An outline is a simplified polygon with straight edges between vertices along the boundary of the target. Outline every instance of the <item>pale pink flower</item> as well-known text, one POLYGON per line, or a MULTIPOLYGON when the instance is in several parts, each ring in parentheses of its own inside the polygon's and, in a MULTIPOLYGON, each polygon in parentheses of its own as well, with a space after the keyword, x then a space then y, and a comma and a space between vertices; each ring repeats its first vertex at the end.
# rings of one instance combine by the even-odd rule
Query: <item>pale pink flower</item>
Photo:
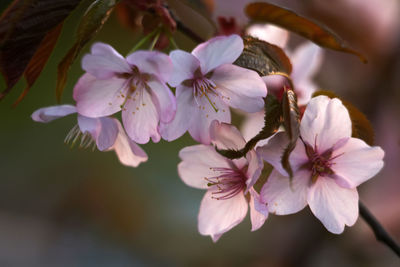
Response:
POLYGON ((77 103, 77 109, 79 113, 87 117, 102 117, 110 115, 122 110, 122 120, 126 131, 131 139, 139 144, 147 143, 151 137, 154 143, 161 139, 158 129, 159 121, 166 123, 171 121, 175 115, 176 107, 175 98, 166 83, 172 71, 172 63, 168 56, 160 52, 152 51, 138 51, 128 55, 126 59, 110 46, 102 43, 97 43, 92 46, 91 54, 85 55, 82 60, 82 68, 87 72, 79 80, 74 89, 74 98, 77 103))
MULTIPOLYGON (((236 160, 230 160, 222 156, 216 152, 213 146, 200 144, 184 148, 180 151, 179 155, 182 160, 178 166, 178 173, 182 180, 189 186, 201 189, 206 189, 207 191, 201 203, 198 219, 198 226, 199 232, 203 235, 210 235, 214 242, 218 241, 222 234, 228 231, 241 222, 247 214, 248 204, 250 205, 250 214, 252 225, 252 231, 259 229, 263 224, 267 217, 268 213, 265 203, 261 203, 258 193, 252 187, 258 179, 261 173, 263 167, 263 163, 260 157, 253 150, 248 153, 245 158, 241 158, 236 160)), ((236 149, 242 147, 245 142, 239 131, 235 127, 228 124, 213 121, 210 128, 210 132, 213 144, 220 149, 225 149, 229 148, 236 149)))
POLYGON ((238 108, 248 112, 255 112, 263 109, 264 103, 263 98, 268 93, 263 81, 256 72, 236 66, 232 64, 240 55, 243 49, 243 41, 237 34, 226 37, 216 37, 196 47, 191 54, 181 50, 171 51, 170 56, 174 65, 174 72, 168 84, 176 88, 177 106, 177 112, 173 121, 168 124, 162 123, 160 129, 163 138, 169 141, 177 139, 188 130, 190 134, 195 140, 205 144, 210 144, 209 126, 213 120, 230 123, 231 119, 229 107, 238 108))
POLYGON ((274 170, 263 187, 260 194, 262 201, 267 203, 269 212, 279 215, 283 215, 295 213, 301 210, 308 204, 312 212, 330 232, 338 234, 343 232, 345 225, 352 226, 358 218, 358 195, 356 187, 377 174, 383 166, 384 151, 379 147, 370 147, 363 140, 351 137, 352 124, 347 110, 338 98, 330 99, 324 95, 311 99, 307 107, 301 122, 300 131, 301 138, 297 142, 296 146, 289 160, 294 173, 291 185, 288 175, 282 167, 280 159, 287 142, 286 133, 279 133, 265 146, 257 148, 257 152, 268 162, 274 166, 274 170))
MULTIPOLYGON (((67 136, 65 142, 79 142, 81 147, 88 147, 95 143, 98 149, 101 151, 115 150, 116 153, 121 163, 128 166, 136 167, 141 163, 147 161, 148 157, 146 153, 135 143, 128 138, 121 124, 117 119, 108 117, 90 118, 78 114, 78 124, 74 126, 67 136)), ((33 120, 38 122, 47 123, 54 120, 71 114, 76 113, 76 107, 71 105, 61 105, 57 106, 52 106, 38 109, 31 116, 33 120)))

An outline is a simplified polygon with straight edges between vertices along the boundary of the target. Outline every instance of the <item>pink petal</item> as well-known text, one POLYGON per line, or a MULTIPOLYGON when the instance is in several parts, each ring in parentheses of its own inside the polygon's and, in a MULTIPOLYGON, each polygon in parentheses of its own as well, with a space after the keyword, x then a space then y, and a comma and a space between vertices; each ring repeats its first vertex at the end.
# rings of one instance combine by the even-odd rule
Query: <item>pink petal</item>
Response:
POLYGON ((175 87, 179 85, 186 80, 193 79, 195 71, 200 67, 200 63, 198 59, 190 53, 180 50, 174 50, 169 54, 173 64, 174 70, 170 79, 168 83, 172 86, 175 87))
POLYGON ((209 235, 213 238, 214 242, 224 233, 228 231, 238 224, 243 220, 247 213, 248 205, 244 195, 240 193, 229 199, 225 200, 217 200, 212 197, 212 191, 208 190, 202 200, 198 217, 198 227, 200 234, 205 235, 209 235))
POLYGON ((239 57, 243 50, 243 41, 240 36, 236 35, 232 35, 228 36, 221 36, 215 37, 197 46, 191 53, 200 60, 201 70, 204 75, 219 66, 228 63, 232 63, 239 57))
POLYGON ((100 124, 100 130, 97 138, 96 139, 96 143, 99 150, 102 151, 106 150, 113 146, 116 141, 118 134, 119 131, 117 122, 118 120, 108 117, 101 117, 103 118, 99 118, 100 124))
POLYGON ((210 135, 213 145, 217 146, 218 149, 235 149, 235 150, 243 148, 245 145, 245 141, 241 134, 235 126, 225 123, 221 123, 215 120, 211 122, 210 131, 210 135))
POLYGON ((211 80, 216 84, 218 93, 221 93, 226 104, 234 108, 238 108, 248 112, 256 112, 262 110, 264 107, 264 102, 263 97, 266 97, 267 93, 266 85, 259 75, 254 71, 229 64, 225 64, 216 68, 213 73, 211 80))
POLYGON ((284 48, 286 45, 288 41, 289 37, 289 32, 279 27, 273 26, 275 25, 265 24, 254 24, 249 27, 246 29, 247 34, 255 37, 259 39, 278 46, 282 48, 284 48))
POLYGON ((197 107, 193 97, 193 92, 191 88, 181 85, 176 88, 176 98, 177 107, 176 114, 173 120, 169 123, 160 123, 160 131, 162 138, 168 141, 172 141, 182 136, 188 129, 193 121, 192 114, 196 111, 197 107))
POLYGON ((157 108, 160 118, 160 122, 168 123, 172 121, 175 115, 176 111, 176 104, 175 97, 172 93, 170 89, 166 85, 166 84, 158 80, 157 78, 153 78, 146 83, 151 89, 152 97, 153 101, 157 108))
POLYGON ((82 60, 82 68, 87 72, 93 75, 99 79, 108 79, 114 76, 118 73, 127 73, 131 72, 131 68, 124 58, 113 48, 110 45, 102 43, 95 43, 91 49, 91 53, 84 56, 82 60))
POLYGON ((160 139, 160 135, 158 129, 159 115, 157 109, 152 100, 152 98, 148 91, 144 88, 136 88, 138 95, 133 98, 128 99, 124 105, 122 113, 122 118, 123 124, 128 135, 133 141, 140 144, 144 144, 148 142, 151 136, 153 142, 157 143, 160 139))
POLYGON ((198 145, 183 148, 179 153, 179 157, 183 160, 178 165, 178 171, 179 175, 183 182, 189 186, 202 189, 208 189, 207 182, 205 178, 214 177, 218 175, 210 168, 214 168, 218 167, 223 168, 231 168, 228 160, 216 152, 212 146, 198 145))
MULTIPOLYGON (((263 159, 269 163, 278 171, 284 176, 288 176, 286 170, 282 167, 281 160, 283 154, 286 147, 288 143, 288 138, 286 132, 279 132, 269 139, 267 144, 257 148, 257 152, 263 159)), ((305 151, 304 145, 299 138, 296 144, 295 148, 292 152, 289 159, 293 171, 298 170, 302 165, 309 161, 305 151)))
POLYGON ((314 92, 317 91, 317 86, 311 81, 304 81, 296 85, 295 92, 297 94, 298 98, 298 104, 299 106, 303 106, 307 104, 310 100, 311 99, 314 92))
POLYGON ((290 58, 293 66, 293 68, 291 76, 295 85, 300 84, 305 81, 310 81, 311 79, 316 73, 320 68, 323 58, 323 49, 311 42, 305 42, 305 43, 297 47, 293 54, 290 58))
POLYGON ((336 98, 332 99, 325 96, 319 96, 310 100, 309 104, 308 104, 303 116, 300 127, 300 132, 304 141, 313 146, 316 145, 318 153, 322 153, 328 149, 332 148, 336 142, 343 138, 347 138, 351 136, 352 126, 349 114, 347 110, 340 100, 336 98))
POLYGON ((41 122, 46 123, 65 116, 69 115, 73 113, 76 113, 76 109, 75 106, 69 105, 60 105, 56 106, 53 106, 37 109, 31 116, 32 119, 37 122, 41 122))
POLYGON ((311 210, 316 217, 320 220, 327 229, 329 231, 336 234, 342 233, 345 225, 352 226, 356 221, 358 217, 358 194, 356 189, 349 189, 340 187, 335 181, 334 179, 327 177, 319 177, 317 181, 312 185, 309 191, 307 200, 311 210))
POLYGON ((247 188, 245 191, 245 193, 256 183, 260 176, 263 169, 264 165, 262 158, 253 150, 251 150, 251 151, 247 153, 246 158, 248 161, 248 167, 246 173, 246 177, 248 177, 247 182, 246 180, 247 188))
POLYGON ((313 77, 320 68, 323 58, 323 49, 316 45, 311 42, 305 42, 305 43, 296 48, 292 56, 290 56, 293 66, 293 70, 291 75, 296 88, 295 88, 298 98, 298 104, 303 105, 307 104, 310 100, 317 87, 312 81, 313 77))
POLYGON ((268 209, 265 202, 264 204, 256 191, 252 188, 251 188, 249 192, 250 192, 250 199, 249 203, 250 209, 250 216, 252 227, 251 231, 255 231, 259 229, 264 223, 265 221, 268 217, 268 209))
POLYGON ((81 114, 88 117, 101 117, 113 114, 121 110, 121 106, 125 100, 121 96, 126 89, 126 80, 117 78, 113 78, 105 80, 100 80, 88 73, 83 75, 75 86, 73 96, 77 104, 77 111, 81 114))
POLYGON ((195 101, 196 104, 193 108, 194 110, 192 114, 191 123, 188 130, 191 136, 197 141, 204 144, 210 144, 211 141, 209 129, 212 121, 215 120, 222 122, 230 123, 231 120, 230 111, 227 105, 217 96, 213 94, 207 94, 210 100, 217 109, 216 112, 206 97, 197 97, 197 102, 195 101))
POLYGON ((260 112, 253 113, 251 114, 247 114, 242 123, 241 130, 242 133, 245 140, 248 141, 258 134, 262 129, 264 126, 264 111, 260 111, 260 112))
POLYGON ((275 170, 273 170, 267 181, 262 188, 260 193, 261 199, 267 203, 269 212, 279 215, 293 214, 303 209, 307 204, 307 197, 308 187, 310 183, 310 172, 302 170, 294 173, 291 185, 290 182, 289 177, 284 176, 275 170))
POLYGON ((121 124, 117 119, 113 119, 117 123, 118 129, 118 134, 114 144, 111 149, 114 149, 121 163, 127 166, 136 167, 141 163, 147 161, 148 157, 144 150, 135 143, 128 138, 121 124))
POLYGON ((91 118, 83 116, 79 114, 78 115, 78 124, 81 132, 83 133, 87 132, 90 133, 93 139, 97 140, 98 137, 101 129, 101 125, 100 120, 99 118, 91 118))
POLYGON ((142 73, 152 74, 158 77, 161 81, 166 82, 168 81, 173 71, 173 67, 171 59, 165 54, 160 52, 154 51, 137 51, 127 56, 126 60, 130 64, 138 67, 139 71, 142 73))
POLYGON ((335 158, 331 167, 337 176, 338 176, 345 181, 339 185, 350 188, 354 188, 376 175, 382 168, 384 164, 383 160, 384 152, 380 147, 371 147, 360 139, 354 138, 350 138, 345 145, 334 151, 331 157, 335 158))

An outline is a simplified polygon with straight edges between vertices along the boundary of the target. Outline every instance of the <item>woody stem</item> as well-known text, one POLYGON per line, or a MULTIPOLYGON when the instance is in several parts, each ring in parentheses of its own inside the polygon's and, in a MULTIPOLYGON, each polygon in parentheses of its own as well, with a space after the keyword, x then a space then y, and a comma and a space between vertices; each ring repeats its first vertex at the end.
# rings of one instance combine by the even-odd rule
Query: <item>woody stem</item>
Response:
POLYGON ((359 205, 359 211, 361 216, 365 221, 372 229, 374 233, 377 240, 380 241, 385 244, 394 252, 400 257, 400 248, 396 241, 395 241, 379 222, 372 214, 362 202, 360 200, 359 205))

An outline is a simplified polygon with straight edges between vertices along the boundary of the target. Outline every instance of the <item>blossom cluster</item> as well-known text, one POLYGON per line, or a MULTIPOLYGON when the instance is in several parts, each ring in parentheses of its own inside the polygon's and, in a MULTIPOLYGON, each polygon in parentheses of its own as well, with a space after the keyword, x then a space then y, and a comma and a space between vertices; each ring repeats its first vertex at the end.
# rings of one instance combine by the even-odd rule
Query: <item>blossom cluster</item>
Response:
MULTIPOLYGON (((259 142, 257 146, 238 159, 229 159, 221 155, 217 150, 226 149, 240 150, 263 126, 264 106, 267 93, 279 96, 283 89, 282 77, 261 77, 257 72, 233 64, 242 53, 244 47, 242 37, 235 35, 215 37, 195 47, 191 53, 181 50, 173 50, 169 55, 156 51, 136 51, 124 57, 108 44, 94 43, 89 54, 82 58, 82 68, 86 71, 73 88, 73 95, 76 105, 64 105, 42 108, 31 114, 34 121, 47 122, 74 113, 78 113, 78 123, 67 135, 66 141, 87 147, 93 144, 101 151, 114 150, 122 164, 134 167, 147 160, 148 156, 138 145, 162 140, 174 141, 187 132, 200 144, 183 148, 179 154, 181 161, 178 166, 179 177, 189 186, 207 190, 201 202, 198 218, 198 230, 203 235, 208 235, 215 241, 245 218, 249 206, 252 231, 259 229, 265 222, 269 213, 280 215, 296 213, 308 205, 313 213, 331 233, 342 233, 345 225, 352 226, 358 217, 358 195, 356 187, 377 174, 383 166, 384 153, 380 147, 371 147, 362 140, 352 137, 352 123, 347 109, 339 99, 325 96, 311 97, 315 87, 311 80, 321 61, 321 49, 314 44, 306 44, 298 48, 292 55, 293 71, 292 78, 299 101, 304 110, 300 124, 300 136, 289 159, 293 174, 292 178, 281 164, 281 157, 289 141, 284 128, 268 139, 259 142), (231 124, 231 108, 244 112, 248 117, 241 132, 231 124), (266 181, 259 187, 254 186, 260 182, 265 161, 274 168, 266 181), (111 116, 121 111, 122 122, 111 116)), ((287 39, 284 34, 277 39, 287 39)))

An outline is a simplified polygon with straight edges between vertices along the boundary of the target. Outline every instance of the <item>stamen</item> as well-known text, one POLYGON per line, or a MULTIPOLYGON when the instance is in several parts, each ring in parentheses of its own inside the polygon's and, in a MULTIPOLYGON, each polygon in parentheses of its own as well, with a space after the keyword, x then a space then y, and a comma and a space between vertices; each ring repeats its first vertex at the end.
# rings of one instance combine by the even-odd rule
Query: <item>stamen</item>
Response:
POLYGON ((94 145, 92 149, 94 151, 96 147, 96 143, 92 136, 89 132, 82 133, 78 125, 75 125, 69 132, 64 140, 65 145, 66 144, 71 143, 70 148, 72 149, 75 145, 80 140, 79 144, 79 148, 87 149, 89 147, 93 144, 94 145))
POLYGON ((221 200, 225 200, 233 197, 242 192, 246 185, 246 178, 244 174, 241 170, 236 170, 228 168, 209 168, 215 172, 219 172, 219 176, 209 177, 203 177, 208 183, 206 184, 210 187, 216 187, 218 189, 211 193, 213 199, 221 200))
POLYGON ((202 77, 193 81, 193 92, 196 103, 200 106, 198 100, 197 101, 197 96, 201 97, 205 96, 216 113, 220 110, 216 107, 216 103, 212 101, 208 95, 210 93, 214 94, 218 96, 218 94, 216 90, 216 85, 211 81, 206 78, 202 77))

